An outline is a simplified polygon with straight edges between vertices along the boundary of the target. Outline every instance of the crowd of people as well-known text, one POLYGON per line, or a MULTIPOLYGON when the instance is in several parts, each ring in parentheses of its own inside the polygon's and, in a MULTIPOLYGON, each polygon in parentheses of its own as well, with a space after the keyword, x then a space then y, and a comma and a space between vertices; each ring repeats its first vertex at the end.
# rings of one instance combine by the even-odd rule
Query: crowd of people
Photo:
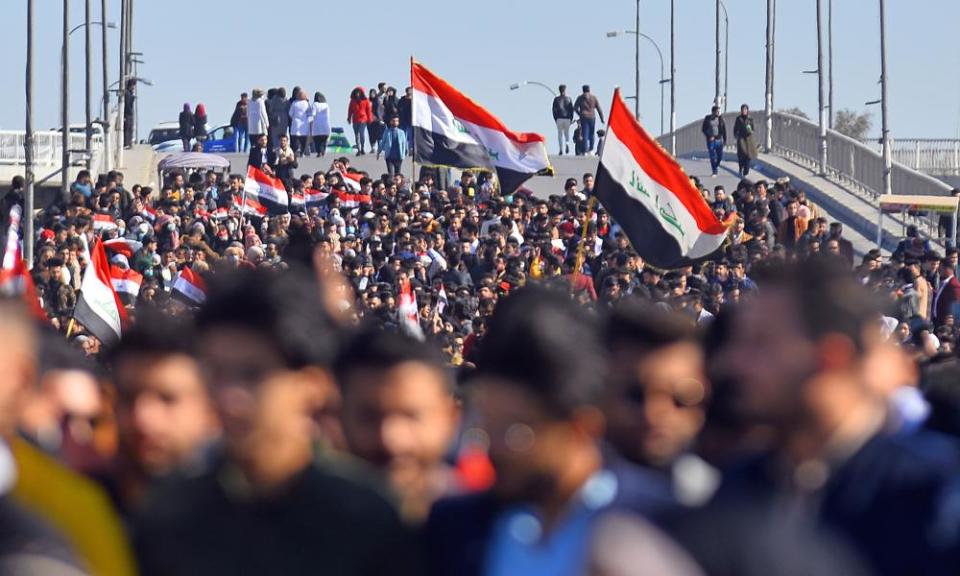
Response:
MULTIPOLYGON (((956 247, 931 244, 913 230, 893 254, 856 254, 840 223, 828 221, 790 181, 743 180, 731 191, 691 179, 720 220, 736 217, 720 253, 671 271, 646 264, 608 211, 589 208, 595 180, 589 172, 543 199, 524 189, 502 195, 491 173, 423 168, 414 182, 395 169, 383 175, 357 172, 343 156, 313 175, 297 173, 297 156, 323 152, 323 135, 312 128, 326 99, 295 89, 290 106, 281 89, 242 97, 234 119, 252 142, 251 163, 279 177, 302 202, 275 216, 244 210, 242 174, 170 173, 157 189, 126 182, 123 173, 79 174, 67 197, 56 199, 37 213, 32 277, 44 319, 39 323, 17 299, 0 300, 0 433, 13 458, 0 457, 0 518, 0 560, 45 566, 44 574, 541 574, 951 574, 960 566, 960 399, 956 318, 960 304, 956 247), (85 263, 97 241, 107 246, 111 268, 127 282, 123 299, 131 322, 111 347, 73 319, 85 263), (187 273, 203 280, 202 296, 184 294, 176 284, 187 273), (19 549, 10 529, 30 537, 19 549)), ((349 111, 360 154, 384 141, 410 126, 397 92, 383 84, 375 91, 354 90, 349 111)), ((589 153, 594 131, 584 114, 603 114, 586 85, 575 106, 589 153)), ((3 198, 3 221, 23 201, 21 178, 3 198)), ((185 104, 180 126, 197 139, 198 112, 185 104)), ((571 118, 563 101, 553 109, 562 133, 571 118)))

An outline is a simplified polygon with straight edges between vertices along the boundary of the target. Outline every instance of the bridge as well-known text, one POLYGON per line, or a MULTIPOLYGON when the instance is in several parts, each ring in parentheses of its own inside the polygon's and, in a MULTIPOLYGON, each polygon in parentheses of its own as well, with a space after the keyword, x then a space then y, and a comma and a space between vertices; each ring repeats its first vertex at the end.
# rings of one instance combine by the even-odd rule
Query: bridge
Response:
MULTIPOLYGON (((755 166, 756 172, 769 179, 787 177, 827 214, 828 218, 844 223, 847 235, 860 254, 879 244, 890 251, 902 237, 907 224, 917 224, 925 235, 939 242, 935 215, 901 214, 879 218, 878 203, 883 191, 883 157, 874 142, 860 142, 833 131, 827 131, 827 168, 825 174, 819 174, 820 142, 819 127, 806 119, 774 111, 771 120, 770 148, 759 153, 755 166)), ((917 140, 894 140, 892 147, 892 187, 895 194, 945 196, 950 194, 949 178, 960 179, 960 140, 917 140)), ((725 164, 718 180, 704 180, 711 172, 698 119, 657 139, 667 151, 675 144, 675 154, 688 174, 699 177, 708 185, 714 182, 731 189, 737 185, 735 146, 732 136, 725 151, 725 164)), ((61 136, 59 132, 37 132, 35 138, 38 185, 59 188, 60 178, 61 136)), ((596 157, 552 157, 557 179, 533 178, 527 186, 539 195, 557 193, 566 177, 581 178, 584 172, 596 172, 596 157)), ((0 183, 9 182, 14 175, 24 173, 24 131, 0 131, 0 183)), ((148 146, 139 145, 124 153, 120 169, 126 173, 130 182, 155 185, 157 156, 148 146)), ((91 158, 92 173, 97 174, 109 165, 102 137, 94 136, 91 158)), ((755 139, 762 147, 768 137, 764 112, 753 112, 755 139)), ((373 173, 381 173, 383 166, 371 156, 353 159, 355 165, 373 173)), ((302 159, 300 171, 326 170, 330 160, 302 159)), ((66 175, 71 181, 84 165, 84 154, 79 154, 71 163, 66 175)), ((69 134, 70 151, 82 151, 85 145, 83 133, 69 134)), ((227 155, 236 171, 240 171, 246 159, 241 155, 227 155)), ((724 116, 729 131, 733 126, 737 113, 729 113, 724 116)))

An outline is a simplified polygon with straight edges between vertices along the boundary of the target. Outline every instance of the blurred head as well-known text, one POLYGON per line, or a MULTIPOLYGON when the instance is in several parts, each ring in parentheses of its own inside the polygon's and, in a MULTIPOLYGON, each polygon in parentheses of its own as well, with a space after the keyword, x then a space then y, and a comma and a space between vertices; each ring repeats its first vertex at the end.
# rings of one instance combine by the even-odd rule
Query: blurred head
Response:
POLYGON ((540 501, 563 490, 562 483, 570 482, 571 470, 583 469, 586 462, 599 458, 597 443, 602 434, 603 418, 597 406, 604 376, 604 361, 594 318, 580 308, 565 293, 529 286, 514 292, 500 302, 490 320, 477 357, 477 371, 471 382, 471 390, 481 425, 489 439, 489 455, 497 474, 495 490, 503 499, 540 501))
POLYGON ((218 275, 208 285, 208 295, 196 318, 200 358, 220 422, 227 456, 246 471, 251 480, 267 483, 282 481, 309 464, 315 432, 314 416, 321 408, 333 385, 329 369, 337 348, 338 336, 319 298, 318 288, 309 275, 293 269, 278 274, 268 271, 239 269, 218 275))
POLYGON ((880 338, 874 319, 880 317, 873 297, 834 259, 811 259, 800 264, 761 270, 759 282, 764 288, 751 299, 750 305, 740 308, 732 317, 728 338, 714 349, 708 361, 711 373, 733 386, 733 407, 742 418, 788 428, 841 413, 866 399, 867 389, 863 375, 864 362, 880 338))
POLYGON ((372 464, 387 474, 395 488, 401 491, 423 489, 429 473, 441 464, 455 433, 459 415, 441 354, 430 345, 400 334, 368 329, 355 336, 346 346, 336 365, 336 373, 342 396, 342 419, 345 438, 349 449, 354 455, 372 464))
POLYGON ((603 405, 607 423, 607 439, 620 454, 632 461, 649 466, 666 467, 692 443, 703 423, 706 391, 702 351, 693 323, 686 318, 634 300, 627 300, 613 310, 607 319, 605 336, 611 364, 603 405))
POLYGON ((152 475, 168 474, 190 461, 217 435, 218 425, 202 376, 200 366, 197 360, 193 328, 186 323, 159 316, 146 316, 141 314, 136 324, 109 354, 113 365, 112 380, 117 392, 117 424, 123 456, 145 474, 152 475))
POLYGON ((0 435, 9 440, 15 433, 21 407, 35 379, 37 371, 37 336, 33 319, 29 315, 21 299, 0 298, 0 316, 3 320, 0 324, 0 337, 4 343, 0 348, 0 435))

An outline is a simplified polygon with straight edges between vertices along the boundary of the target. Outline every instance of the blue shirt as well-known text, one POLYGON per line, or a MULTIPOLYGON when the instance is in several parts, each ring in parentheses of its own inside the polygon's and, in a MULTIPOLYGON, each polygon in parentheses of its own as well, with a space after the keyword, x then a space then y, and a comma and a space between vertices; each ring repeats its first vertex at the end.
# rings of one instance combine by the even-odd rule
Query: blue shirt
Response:
POLYGON ((506 508, 494 520, 485 565, 484 576, 579 576, 585 571, 592 527, 602 512, 616 497, 618 484, 615 474, 607 470, 602 470, 591 476, 571 503, 564 516, 551 532, 544 535, 541 521, 533 507, 522 504, 506 508))
POLYGON ((386 158, 390 160, 402 160, 407 154, 407 147, 408 145, 405 132, 399 128, 389 127, 385 130, 380 142, 380 150, 385 152, 386 158))

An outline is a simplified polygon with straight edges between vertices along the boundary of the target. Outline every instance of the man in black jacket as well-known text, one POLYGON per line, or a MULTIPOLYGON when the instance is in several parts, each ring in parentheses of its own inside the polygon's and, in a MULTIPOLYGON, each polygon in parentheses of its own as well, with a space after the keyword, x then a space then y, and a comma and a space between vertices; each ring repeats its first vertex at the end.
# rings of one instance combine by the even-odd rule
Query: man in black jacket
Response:
POLYGON ((314 461, 315 414, 323 407, 323 399, 335 387, 330 368, 340 338, 320 301, 318 288, 308 274, 289 271, 282 275, 243 269, 232 274, 220 275, 209 285, 206 301, 196 318, 202 364, 223 431, 223 448, 210 469, 192 477, 172 480, 149 497, 135 523, 136 546, 143 575, 256 574, 328 574, 366 576, 376 574, 414 574, 410 559, 414 551, 391 504, 372 489, 314 461), (256 313, 238 313, 242 308, 256 313))
POLYGON ((569 132, 573 118, 574 110, 573 103, 570 97, 566 95, 566 85, 562 84, 559 87, 559 95, 553 100, 552 109, 553 117, 556 123, 558 131, 558 136, 559 154, 569 153, 569 144, 570 138, 569 132))
POLYGON ((269 175, 273 175, 273 171, 272 167, 276 162, 276 154, 273 149, 269 147, 267 134, 260 134, 255 145, 251 147, 248 159, 248 165, 261 170, 269 175))
POLYGON ((711 113, 704 118, 701 129, 706 139, 706 144, 711 164, 712 174, 712 178, 717 176, 719 167, 723 158, 723 150, 727 137, 727 132, 725 124, 720 112, 719 106, 714 106, 711 113))

